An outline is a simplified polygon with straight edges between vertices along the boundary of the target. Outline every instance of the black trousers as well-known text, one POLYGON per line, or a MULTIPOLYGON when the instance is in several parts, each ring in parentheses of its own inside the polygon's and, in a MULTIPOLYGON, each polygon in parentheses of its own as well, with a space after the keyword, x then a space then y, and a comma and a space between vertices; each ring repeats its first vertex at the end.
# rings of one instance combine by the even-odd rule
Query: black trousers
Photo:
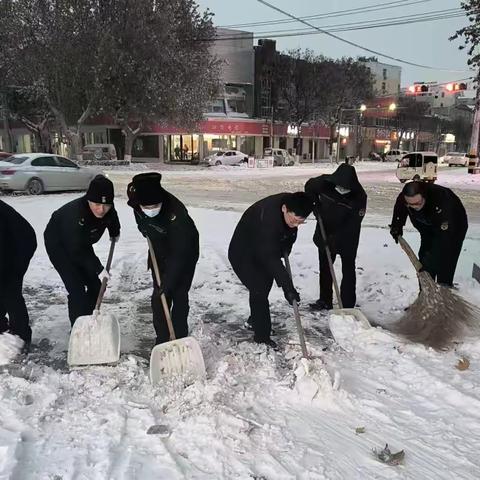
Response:
POLYGON ((26 267, 14 272, 0 288, 0 320, 8 314, 8 330, 13 334, 18 336, 27 343, 31 343, 32 331, 29 322, 29 317, 22 291, 23 289, 23 279, 28 266, 28 263, 26 267))
MULTIPOLYGON (((183 338, 188 336, 189 293, 194 275, 196 263, 187 269, 176 288, 171 292, 167 292, 166 296, 168 305, 171 310, 171 318, 176 338, 183 338)), ((170 336, 164 310, 162 304, 154 274, 152 271, 153 283, 153 292, 151 298, 151 304, 153 315, 153 322, 156 335, 156 344, 167 342, 170 340, 170 336)))
POLYGON ((61 278, 68 293, 68 307, 69 319, 72 327, 78 317, 92 314, 100 291, 101 283, 95 272, 89 272, 82 268, 77 264, 65 264, 63 261, 60 265, 51 259, 54 266, 61 278))
POLYGON ((463 244, 466 233, 462 231, 452 237, 448 243, 447 251, 442 251, 439 240, 435 236, 428 233, 421 233, 421 243, 418 255, 423 267, 432 277, 436 282, 449 286, 453 286, 453 281, 456 268, 463 244))
POLYGON ((264 341, 270 339, 271 327, 271 322, 270 309, 268 297, 273 284, 273 276, 266 271, 263 267, 251 259, 247 258, 237 258, 229 254, 229 259, 234 271, 242 283, 249 290, 250 319, 254 332, 255 340, 260 341, 264 341))
MULTIPOLYGON (((344 308, 354 308, 356 301, 356 249, 348 249, 346 248, 339 251, 331 250, 331 256, 333 264, 337 256, 340 256, 342 263, 342 277, 340 289, 341 300, 344 308)), ((333 301, 333 290, 332 286, 333 282, 328 263, 328 258, 324 247, 318 248, 319 256, 319 263, 320 297, 326 304, 331 305, 333 301)))

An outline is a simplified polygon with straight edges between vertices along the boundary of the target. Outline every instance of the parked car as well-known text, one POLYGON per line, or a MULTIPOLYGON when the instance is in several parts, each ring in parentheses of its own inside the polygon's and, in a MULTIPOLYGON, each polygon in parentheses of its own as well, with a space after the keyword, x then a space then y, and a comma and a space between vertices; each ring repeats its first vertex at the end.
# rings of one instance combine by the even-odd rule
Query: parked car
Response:
POLYGON ((83 160, 93 162, 97 161, 110 160, 117 160, 117 153, 114 144, 88 144, 83 147, 82 156, 83 154, 83 160))
POLYGON ((0 160, 3 160, 13 155, 11 154, 13 153, 11 153, 0 151, 0 160))
POLYGON ((79 166, 72 161, 62 156, 42 153, 34 153, 30 154, 15 154, 0 163, 0 190, 9 191, 26 191, 34 196, 48 191, 86 190, 90 182, 100 171, 91 168, 79 166))
POLYGON ((220 151, 206 158, 207 163, 211 166, 228 165, 239 165, 248 162, 248 156, 240 151, 232 150, 228 150, 226 151, 220 151))
POLYGON ((275 149, 269 148, 265 148, 264 151, 264 158, 273 157, 273 162, 274 166, 290 166, 294 165, 295 161, 294 156, 290 155, 288 151, 284 149, 274 148, 275 149))
POLYGON ((435 152, 422 151, 418 152, 412 152, 405 155, 400 161, 397 166, 396 176, 402 184, 409 180, 419 179, 430 182, 434 182, 437 178, 438 157, 435 152))
POLYGON ((389 162, 397 162, 401 160, 403 156, 407 154, 408 152, 396 149, 392 149, 385 153, 383 157, 384 161, 389 162))
POLYGON ((447 163, 449 167, 454 166, 468 166, 469 160, 466 153, 464 151, 463 153, 459 152, 449 152, 445 154, 444 159, 444 163, 447 163))

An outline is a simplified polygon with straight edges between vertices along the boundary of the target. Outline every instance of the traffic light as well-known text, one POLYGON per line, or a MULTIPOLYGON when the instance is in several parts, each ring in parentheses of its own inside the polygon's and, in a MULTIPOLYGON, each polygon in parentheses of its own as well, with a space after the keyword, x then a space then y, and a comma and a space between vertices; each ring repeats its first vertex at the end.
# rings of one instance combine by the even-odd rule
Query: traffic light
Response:
POLYGON ((452 82, 453 83, 448 83, 445 87, 446 90, 451 93, 460 91, 465 90, 467 89, 467 85, 466 83, 462 83, 452 82))
POLYGON ((416 95, 425 93, 429 91, 429 86, 424 84, 417 84, 410 86, 408 89, 409 93, 416 95))

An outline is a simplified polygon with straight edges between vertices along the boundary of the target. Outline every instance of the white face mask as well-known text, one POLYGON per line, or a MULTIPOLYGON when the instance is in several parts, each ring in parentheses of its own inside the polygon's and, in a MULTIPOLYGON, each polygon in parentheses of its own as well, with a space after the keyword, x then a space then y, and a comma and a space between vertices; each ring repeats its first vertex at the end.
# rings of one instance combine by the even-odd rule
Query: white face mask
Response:
POLYGON ((352 190, 337 185, 335 188, 335 189, 339 194, 344 195, 348 194, 352 190))
POLYGON ((159 208, 149 209, 142 209, 143 212, 147 217, 152 218, 156 216, 160 213, 161 207, 157 207, 159 208))

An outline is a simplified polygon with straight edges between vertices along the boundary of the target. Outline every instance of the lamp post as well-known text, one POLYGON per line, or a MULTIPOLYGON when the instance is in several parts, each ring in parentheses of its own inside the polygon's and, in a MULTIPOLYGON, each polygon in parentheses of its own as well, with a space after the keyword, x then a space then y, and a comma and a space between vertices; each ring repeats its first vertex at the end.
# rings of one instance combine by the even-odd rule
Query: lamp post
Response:
MULTIPOLYGON (((393 102, 384 108, 379 106, 375 107, 368 107, 364 104, 361 104, 359 108, 340 108, 339 112, 338 133, 337 138, 337 142, 336 163, 339 164, 340 154, 340 147, 341 143, 340 136, 340 132, 342 121, 343 112, 360 112, 360 118, 362 118, 363 113, 368 110, 369 111, 376 111, 387 110, 392 113, 396 111, 399 107, 393 102)), ((358 141, 358 133, 361 126, 357 124, 357 143, 358 141)))

